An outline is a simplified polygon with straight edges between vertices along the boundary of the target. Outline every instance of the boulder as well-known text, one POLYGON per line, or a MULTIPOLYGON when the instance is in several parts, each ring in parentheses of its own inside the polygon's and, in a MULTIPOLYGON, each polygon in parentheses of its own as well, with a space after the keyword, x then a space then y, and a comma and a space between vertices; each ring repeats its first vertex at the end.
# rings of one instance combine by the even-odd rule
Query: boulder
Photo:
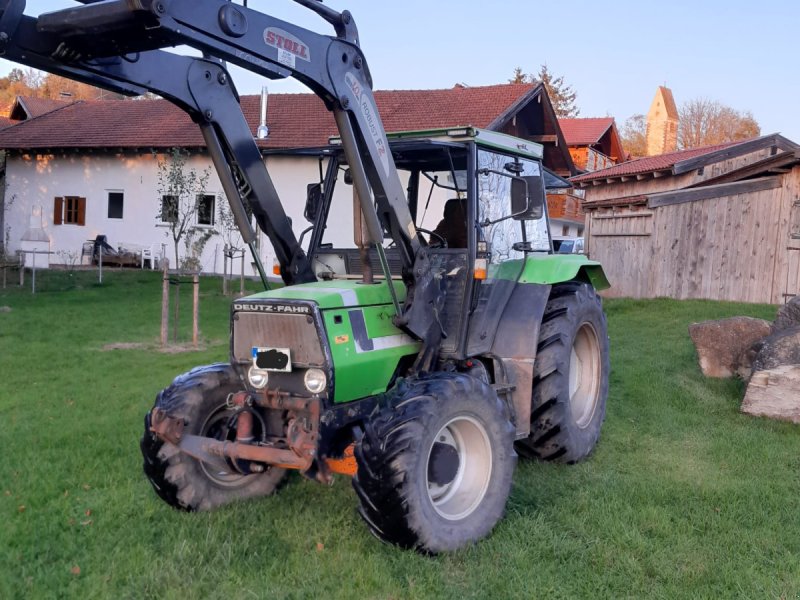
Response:
POLYGON ((7 306, 0 306, 0 313, 7 313, 12 311, 11 307, 7 306))
POLYGON ((745 397, 741 406, 741 411, 748 414, 800 423, 800 365, 783 365, 772 369, 754 372, 746 391, 745 397))
POLYGON ((800 365, 800 325, 773 333, 754 344, 751 350, 755 355, 752 361, 752 369, 754 374, 759 371, 769 370, 784 365, 800 365))
POLYGON ((689 326, 689 333, 697 351, 700 367, 705 376, 719 378, 730 377, 736 374, 746 378, 749 374, 749 363, 747 351, 753 344, 770 333, 770 323, 764 320, 748 317, 734 317, 720 320, 696 323, 689 326))
POLYGON ((776 318, 772 326, 773 333, 796 327, 800 327, 800 296, 794 296, 789 301, 779 308, 776 318))

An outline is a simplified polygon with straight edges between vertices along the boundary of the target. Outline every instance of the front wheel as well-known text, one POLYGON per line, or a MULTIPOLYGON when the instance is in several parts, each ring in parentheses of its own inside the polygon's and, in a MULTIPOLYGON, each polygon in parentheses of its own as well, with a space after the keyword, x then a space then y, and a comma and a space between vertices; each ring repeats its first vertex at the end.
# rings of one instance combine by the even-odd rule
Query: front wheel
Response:
MULTIPOLYGON (((264 473, 244 475, 234 470, 220 470, 181 452, 175 445, 161 440, 150 431, 150 412, 145 418, 145 429, 140 445, 144 461, 144 471, 157 494, 173 508, 190 511, 208 510, 238 500, 268 495, 274 492, 285 478, 285 469, 268 467, 264 473)), ((231 365, 220 363, 197 368, 176 378, 171 385, 158 394, 154 405, 171 416, 184 419, 184 433, 222 440, 235 440, 236 435, 234 411, 225 405, 229 394, 240 391, 241 385, 231 365)), ((257 438, 265 436, 271 424, 257 418, 254 434, 257 438)))
POLYGON ((554 286, 545 310, 540 331, 534 369, 531 414, 531 431, 529 437, 517 443, 520 452, 543 460, 574 464, 589 455, 598 441, 605 413, 609 374, 609 349, 606 318, 603 312, 601 302, 593 287, 584 283, 570 282, 554 286))
POLYGON ((506 406, 487 384, 466 375, 453 373, 432 375, 420 380, 402 383, 390 405, 365 423, 363 435, 354 448, 359 470, 352 483, 360 501, 359 512, 373 533, 381 540, 404 547, 432 553, 454 550, 488 535, 503 513, 510 490, 516 455, 513 448, 514 431, 506 406))

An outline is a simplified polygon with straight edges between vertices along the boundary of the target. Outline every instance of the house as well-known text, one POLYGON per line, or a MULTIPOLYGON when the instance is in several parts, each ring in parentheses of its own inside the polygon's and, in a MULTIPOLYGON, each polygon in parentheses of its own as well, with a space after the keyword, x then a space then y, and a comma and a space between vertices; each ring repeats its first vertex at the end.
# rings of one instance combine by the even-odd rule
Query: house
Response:
MULTIPOLYGON (((156 253, 171 256, 168 221, 157 191, 158 162, 175 146, 192 153, 187 166, 201 172, 211 167, 200 131, 183 112, 163 100, 69 102, 37 116, 26 112, 27 119, 0 132, 0 148, 7 152, 4 199, 12 252, 34 213, 41 212, 41 227, 50 241, 53 264, 71 261, 84 243, 103 233, 115 245, 126 243, 153 248, 156 253)), ((577 173, 544 88, 540 85, 507 84, 481 87, 456 86, 448 89, 376 91, 375 97, 387 132, 470 125, 520 136, 544 144, 545 166, 564 177, 577 173)), ((319 98, 311 94, 274 94, 269 97, 267 120, 270 130, 269 138, 257 142, 298 235, 305 225, 303 217, 306 184, 319 180, 318 150, 337 132, 332 117, 319 98), (305 156, 286 155, 292 149, 305 149, 305 156)), ((195 220, 198 227, 218 231, 216 204, 223 188, 212 171, 195 220)), ((199 258, 203 271, 222 272, 224 240, 217 235, 208 240, 199 258)), ((255 134, 259 121, 260 97, 243 95, 241 102, 245 116, 255 134)), ((265 265, 273 264, 273 251, 263 236, 259 243, 265 265)), ((32 111, 30 102, 20 102, 20 106, 32 111)))
POLYGON ((587 213, 587 251, 593 259, 601 261, 612 285, 606 295, 645 298, 665 296, 679 299, 694 298, 780 304, 800 291, 800 146, 777 134, 741 141, 642 158, 572 178, 573 184, 585 192, 584 208, 587 213))
MULTIPOLYGON (((558 121, 565 139, 570 155, 577 169, 581 171, 594 171, 612 166, 624 160, 624 152, 619 134, 614 120, 611 116, 602 118, 563 118, 558 121)), ((583 190, 572 188, 548 194, 547 199, 552 231, 554 236, 577 237, 583 236, 585 217, 582 207, 583 190)))
POLYGON ((624 160, 625 156, 620 136, 616 126, 615 121, 611 116, 600 118, 572 118, 558 119, 575 166, 582 171, 590 172, 610 167, 624 160))

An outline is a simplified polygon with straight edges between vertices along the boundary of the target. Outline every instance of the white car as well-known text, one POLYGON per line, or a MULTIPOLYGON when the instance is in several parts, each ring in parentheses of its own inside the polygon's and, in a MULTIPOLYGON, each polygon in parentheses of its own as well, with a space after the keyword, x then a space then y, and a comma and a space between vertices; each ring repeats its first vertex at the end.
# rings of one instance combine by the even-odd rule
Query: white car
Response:
POLYGON ((560 254, 584 254, 584 237, 554 237, 552 239, 554 251, 560 254))

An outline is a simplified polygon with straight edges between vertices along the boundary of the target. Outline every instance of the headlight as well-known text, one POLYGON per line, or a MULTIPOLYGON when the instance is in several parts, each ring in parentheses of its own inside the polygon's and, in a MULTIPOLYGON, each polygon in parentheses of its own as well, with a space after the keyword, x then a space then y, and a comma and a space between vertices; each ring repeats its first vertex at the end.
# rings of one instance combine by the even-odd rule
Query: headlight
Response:
POLYGON ((325 390, 326 384, 326 375, 321 369, 311 368, 306 371, 304 378, 304 383, 307 390, 314 394, 318 394, 325 390))
POLYGON ((267 386, 268 380, 268 372, 264 370, 258 368, 254 366, 251 366, 248 371, 248 380, 250 385, 257 389, 262 389, 267 386))

